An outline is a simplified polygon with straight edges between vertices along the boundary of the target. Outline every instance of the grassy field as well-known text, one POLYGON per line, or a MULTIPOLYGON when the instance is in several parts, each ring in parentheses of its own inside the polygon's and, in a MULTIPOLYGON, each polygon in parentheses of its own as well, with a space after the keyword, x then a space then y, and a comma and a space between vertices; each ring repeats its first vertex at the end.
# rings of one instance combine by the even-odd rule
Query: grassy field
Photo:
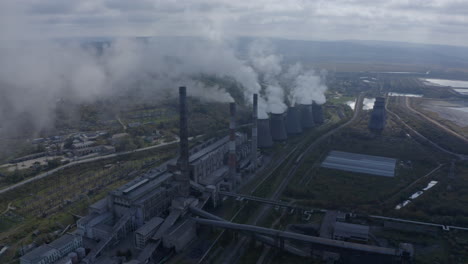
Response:
POLYGON ((410 183, 437 167, 439 162, 448 162, 447 158, 442 154, 435 152, 431 149, 422 145, 410 138, 393 122, 389 121, 385 131, 380 135, 374 135, 367 131, 368 113, 364 113, 358 121, 350 127, 345 128, 326 142, 317 147, 316 151, 307 156, 304 164, 298 171, 295 177, 290 183, 283 197, 289 199, 296 199, 302 204, 315 207, 332 208, 369 213, 383 213, 390 210, 391 206, 381 206, 386 200, 410 183), (412 167, 397 165, 396 177, 384 177, 320 168, 319 164, 330 150, 336 150, 395 158, 401 161, 411 161, 412 167))
MULTIPOLYGON (((393 214, 398 217, 410 217, 414 219, 418 219, 427 221, 431 221, 451 225, 456 225, 468 227, 468 162, 458 162, 455 166, 455 178, 448 178, 449 166, 447 166, 440 173, 435 175, 432 179, 439 182, 437 185, 424 194, 419 197, 407 206, 398 211, 394 211, 393 214)), ((421 188, 419 186, 414 188, 421 188)))

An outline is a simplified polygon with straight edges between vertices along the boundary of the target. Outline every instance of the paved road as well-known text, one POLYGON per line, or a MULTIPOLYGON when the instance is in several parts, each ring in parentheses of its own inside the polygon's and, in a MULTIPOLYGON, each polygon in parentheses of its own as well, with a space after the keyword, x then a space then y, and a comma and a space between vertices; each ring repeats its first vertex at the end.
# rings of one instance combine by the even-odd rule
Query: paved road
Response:
POLYGON ((13 190, 23 185, 46 177, 55 173, 56 172, 64 169, 70 167, 80 164, 91 162, 99 160, 111 158, 138 152, 159 148, 176 143, 180 140, 173 141, 156 145, 130 151, 115 153, 111 154, 102 156, 98 156, 90 158, 74 161, 46 172, 40 174, 33 177, 12 185, 0 190, 0 194, 13 190))

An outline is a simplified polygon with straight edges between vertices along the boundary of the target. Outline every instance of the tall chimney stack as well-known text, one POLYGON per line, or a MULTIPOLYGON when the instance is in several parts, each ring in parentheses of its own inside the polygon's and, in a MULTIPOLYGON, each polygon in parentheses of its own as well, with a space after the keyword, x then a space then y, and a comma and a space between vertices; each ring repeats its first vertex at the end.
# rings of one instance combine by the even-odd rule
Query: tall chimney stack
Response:
POLYGON ((186 94, 186 87, 179 87, 179 96, 180 118, 179 130, 180 144, 180 152, 178 160, 178 166, 180 169, 180 174, 176 174, 176 180, 179 184, 179 195, 183 197, 188 197, 190 192, 189 159, 188 133, 187 115, 186 94))
POLYGON ((254 93, 253 98, 253 102, 252 123, 252 140, 251 155, 251 159, 252 169, 254 172, 257 168, 257 135, 258 137, 257 130, 258 109, 258 104, 257 99, 258 101, 258 95, 254 93))
POLYGON ((237 184, 236 179, 237 175, 236 166, 236 137, 235 133, 236 127, 236 105, 233 101, 233 103, 230 103, 230 122, 229 131, 230 129, 229 138, 229 158, 228 162, 229 168, 229 182, 230 180, 232 190, 236 190, 237 188, 237 184))

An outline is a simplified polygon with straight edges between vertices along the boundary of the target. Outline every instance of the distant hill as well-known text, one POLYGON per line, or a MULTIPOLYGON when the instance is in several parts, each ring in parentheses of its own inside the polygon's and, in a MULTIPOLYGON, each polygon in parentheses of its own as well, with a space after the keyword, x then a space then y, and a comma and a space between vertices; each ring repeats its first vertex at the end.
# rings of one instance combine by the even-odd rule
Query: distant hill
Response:
MULTIPOLYGON (((313 63, 375 63, 437 66, 445 68, 464 68, 468 69, 468 47, 422 44, 399 42, 373 41, 358 41, 354 40, 332 41, 318 41, 292 40, 276 38, 268 38, 287 63, 293 63, 299 61, 305 64, 313 63)), ((248 37, 242 37, 234 40, 233 45, 241 57, 246 57, 249 44, 256 38, 248 37)), ((105 45, 111 42, 111 38, 106 39, 90 38, 81 40, 84 45, 96 45, 100 50, 105 45)), ((193 41, 203 41, 199 38, 193 37, 151 37, 163 42, 180 41, 184 42, 193 41)), ((150 39, 146 37, 136 38, 143 41, 150 39)))
MULTIPOLYGON (((468 47, 463 47, 436 45, 431 45, 396 42, 372 41, 312 41, 294 40, 276 39, 272 38, 271 40, 278 52, 282 54, 287 62, 301 61, 305 63, 339 62, 346 63, 379 63, 402 64, 434 65, 449 68, 468 68, 468 47)), ((254 39, 250 38, 242 38, 239 42, 239 53, 246 54, 248 44, 254 39)))

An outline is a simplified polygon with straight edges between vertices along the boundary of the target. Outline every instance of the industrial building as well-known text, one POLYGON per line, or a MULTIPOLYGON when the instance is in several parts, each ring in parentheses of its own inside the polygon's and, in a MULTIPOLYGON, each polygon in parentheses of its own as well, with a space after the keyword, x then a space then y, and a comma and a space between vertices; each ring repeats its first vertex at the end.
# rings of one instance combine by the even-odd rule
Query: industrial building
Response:
MULTIPOLYGON (((248 176, 254 172, 260 164, 256 147, 272 144, 271 134, 276 133, 270 129, 270 121, 273 130, 278 129, 278 135, 286 135, 286 126, 283 114, 273 117, 273 121, 266 119, 257 119, 256 97, 254 97, 252 140, 245 134, 236 132, 236 106, 230 103, 230 126, 229 136, 209 140, 189 149, 186 98, 186 89, 182 86, 179 90, 180 118, 180 130, 179 157, 150 170, 117 189, 110 192, 107 197, 89 206, 89 214, 79 219, 75 233, 62 237, 48 245, 42 246, 22 257, 21 264, 47 264, 59 261, 90 264, 106 260, 108 250, 126 238, 130 238, 138 254, 131 262, 136 263, 148 263, 159 248, 163 247, 178 253, 197 237, 197 226, 204 225, 225 228, 249 233, 261 242, 295 253, 310 255, 312 250, 301 251, 293 248, 293 244, 286 244, 285 240, 305 243, 314 249, 321 250, 337 249, 342 252, 350 252, 394 259, 401 256, 401 250, 354 244, 346 241, 338 241, 331 239, 365 241, 367 237, 364 229, 354 226, 349 231, 345 225, 331 230, 324 224, 322 229, 327 234, 327 238, 309 236, 259 227, 232 223, 200 209, 211 200, 216 207, 220 196, 227 193, 234 194, 248 176), (92 241, 88 255, 83 248, 83 240, 92 241), (261 142, 264 135, 268 135, 267 142, 261 142), (203 218, 192 218, 190 214, 203 218)), ((311 106, 306 106, 305 117, 312 118, 311 106)), ((333 220, 340 218, 339 213, 327 217, 333 220)))
POLYGON ((335 240, 339 240, 357 242, 361 242, 366 243, 369 239, 369 226, 354 224, 342 222, 336 222, 334 226, 334 230, 333 237, 335 240))
POLYGON ((72 234, 66 234, 55 240, 49 244, 46 244, 38 247, 20 258, 20 264, 48 264, 55 263, 63 258, 67 259, 69 253, 71 253, 83 247, 82 237, 80 235, 72 234))
POLYGON ((135 231, 135 247, 140 250, 144 248, 149 239, 152 237, 159 227, 164 221, 164 219, 159 217, 154 217, 149 221, 135 231))
POLYGON ((83 217, 77 221, 77 234, 86 238, 96 241, 97 245, 93 248, 84 261, 91 264, 113 241, 117 241, 133 233, 135 248, 142 251, 142 259, 149 257, 156 247, 161 244, 166 247, 180 250, 196 236, 194 223, 182 218, 188 206, 204 205, 209 198, 209 194, 218 190, 235 191, 245 176, 257 166, 257 151, 252 152, 254 142, 249 140, 247 135, 236 131, 236 108, 234 104, 230 104, 231 117, 230 126, 230 136, 209 140, 188 150, 188 129, 187 122, 186 93, 185 88, 180 88, 180 154, 178 159, 173 159, 158 167, 148 171, 143 175, 110 192, 107 197, 90 206, 88 215, 83 217), (206 194, 197 199, 190 197, 191 189, 199 191, 206 194))
POLYGON ((346 152, 336 151, 331 151, 324 161, 323 161, 321 166, 326 168, 335 169, 353 172, 369 174, 381 176, 392 177, 395 175, 396 159, 389 158, 369 155, 358 154, 346 152))
POLYGON ((385 97, 377 97, 374 103, 373 109, 371 115, 368 126, 370 130, 379 133, 383 131, 385 127, 386 123, 385 97))

